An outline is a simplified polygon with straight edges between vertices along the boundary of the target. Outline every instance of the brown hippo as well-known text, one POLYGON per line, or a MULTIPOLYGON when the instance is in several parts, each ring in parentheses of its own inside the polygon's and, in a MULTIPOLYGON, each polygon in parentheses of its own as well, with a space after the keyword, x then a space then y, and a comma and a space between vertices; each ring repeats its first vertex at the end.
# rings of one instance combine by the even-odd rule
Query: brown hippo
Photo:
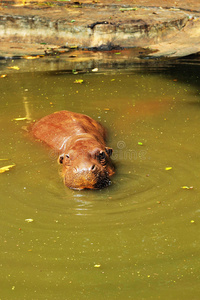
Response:
POLYGON ((106 133, 105 129, 97 122, 88 116, 81 114, 68 111, 60 111, 44 117, 35 123, 32 128, 32 132, 34 136, 44 142, 59 154, 58 162, 63 165, 62 174, 64 179, 64 183, 67 187, 80 190, 83 189, 100 189, 109 185, 110 183, 110 176, 114 174, 114 168, 110 158, 112 152, 112 148, 106 147, 105 143, 106 133))

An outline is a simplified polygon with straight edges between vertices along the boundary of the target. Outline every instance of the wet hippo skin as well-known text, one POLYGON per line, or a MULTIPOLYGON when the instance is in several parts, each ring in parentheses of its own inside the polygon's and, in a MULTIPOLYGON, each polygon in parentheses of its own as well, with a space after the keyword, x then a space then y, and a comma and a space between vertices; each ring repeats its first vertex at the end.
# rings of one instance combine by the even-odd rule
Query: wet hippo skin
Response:
POLYGON ((68 111, 60 111, 44 117, 35 123, 32 128, 32 132, 34 137, 44 142, 59 154, 58 161, 62 166, 62 175, 65 185, 70 188, 79 190, 84 189, 100 189, 110 185, 110 176, 114 174, 114 168, 110 157, 112 153, 112 148, 106 147, 105 141, 106 137, 105 129, 97 122, 88 116, 81 114, 68 111))

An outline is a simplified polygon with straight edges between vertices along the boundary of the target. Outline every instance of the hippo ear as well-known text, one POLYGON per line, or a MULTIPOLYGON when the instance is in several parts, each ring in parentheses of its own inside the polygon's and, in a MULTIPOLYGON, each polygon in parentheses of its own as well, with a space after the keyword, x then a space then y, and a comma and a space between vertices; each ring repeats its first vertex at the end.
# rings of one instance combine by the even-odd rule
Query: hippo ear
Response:
POLYGON ((107 154, 110 156, 112 155, 113 151, 113 149, 109 147, 106 147, 105 149, 107 154))
POLYGON ((63 164, 64 154, 60 155, 58 159, 58 163, 63 164))

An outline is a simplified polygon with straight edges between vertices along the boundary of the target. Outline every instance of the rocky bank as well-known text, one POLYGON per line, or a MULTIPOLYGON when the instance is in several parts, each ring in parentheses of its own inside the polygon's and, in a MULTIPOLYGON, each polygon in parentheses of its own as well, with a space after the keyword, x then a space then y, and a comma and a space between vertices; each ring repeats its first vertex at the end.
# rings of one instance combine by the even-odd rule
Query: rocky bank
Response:
POLYGON ((134 1, 125 0, 117 1, 102 1, 84 1, 78 2, 70 1, 26 2, 2 1, 0 8, 0 56, 3 57, 17 55, 34 55, 47 53, 50 49, 65 49, 73 47, 80 47, 86 49, 91 47, 102 50, 112 50, 108 48, 122 47, 120 48, 139 47, 151 49, 153 53, 147 55, 153 57, 181 57, 200 52, 200 9, 194 0, 190 1, 153 1, 148 0, 134 1))

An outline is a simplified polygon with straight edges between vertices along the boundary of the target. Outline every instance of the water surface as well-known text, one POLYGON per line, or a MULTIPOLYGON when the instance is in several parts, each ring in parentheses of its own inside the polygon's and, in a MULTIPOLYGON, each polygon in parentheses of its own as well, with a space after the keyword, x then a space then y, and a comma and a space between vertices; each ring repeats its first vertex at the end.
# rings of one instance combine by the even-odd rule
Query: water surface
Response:
POLYGON ((178 65, 161 70, 144 68, 118 69, 101 69, 96 73, 86 70, 75 75, 59 67, 58 62, 52 60, 51 65, 41 70, 43 61, 29 63, 30 68, 25 68, 23 60, 0 64, 1 75, 7 73, 8 77, 0 78, 0 126, 1 137, 0 160, 0 167, 12 164, 17 165, 8 172, 0 174, 0 218, 1 230, 0 271, 1 299, 53 299, 137 299, 199 299, 200 263, 199 259, 200 211, 199 177, 200 171, 200 133, 200 111, 199 70, 198 66, 178 65), (34 120, 56 111, 64 109, 87 114, 104 125, 108 132, 108 145, 114 149, 113 158, 116 168, 116 174, 113 178, 111 187, 98 191, 74 191, 65 187, 59 175, 56 153, 38 142, 34 141, 24 129, 29 124, 26 120, 16 121, 15 118, 27 117, 34 120), (20 66, 20 70, 6 69, 14 65, 20 66), (83 84, 73 83, 77 79, 83 79, 83 84), (33 219, 30 223, 25 219, 33 219))

